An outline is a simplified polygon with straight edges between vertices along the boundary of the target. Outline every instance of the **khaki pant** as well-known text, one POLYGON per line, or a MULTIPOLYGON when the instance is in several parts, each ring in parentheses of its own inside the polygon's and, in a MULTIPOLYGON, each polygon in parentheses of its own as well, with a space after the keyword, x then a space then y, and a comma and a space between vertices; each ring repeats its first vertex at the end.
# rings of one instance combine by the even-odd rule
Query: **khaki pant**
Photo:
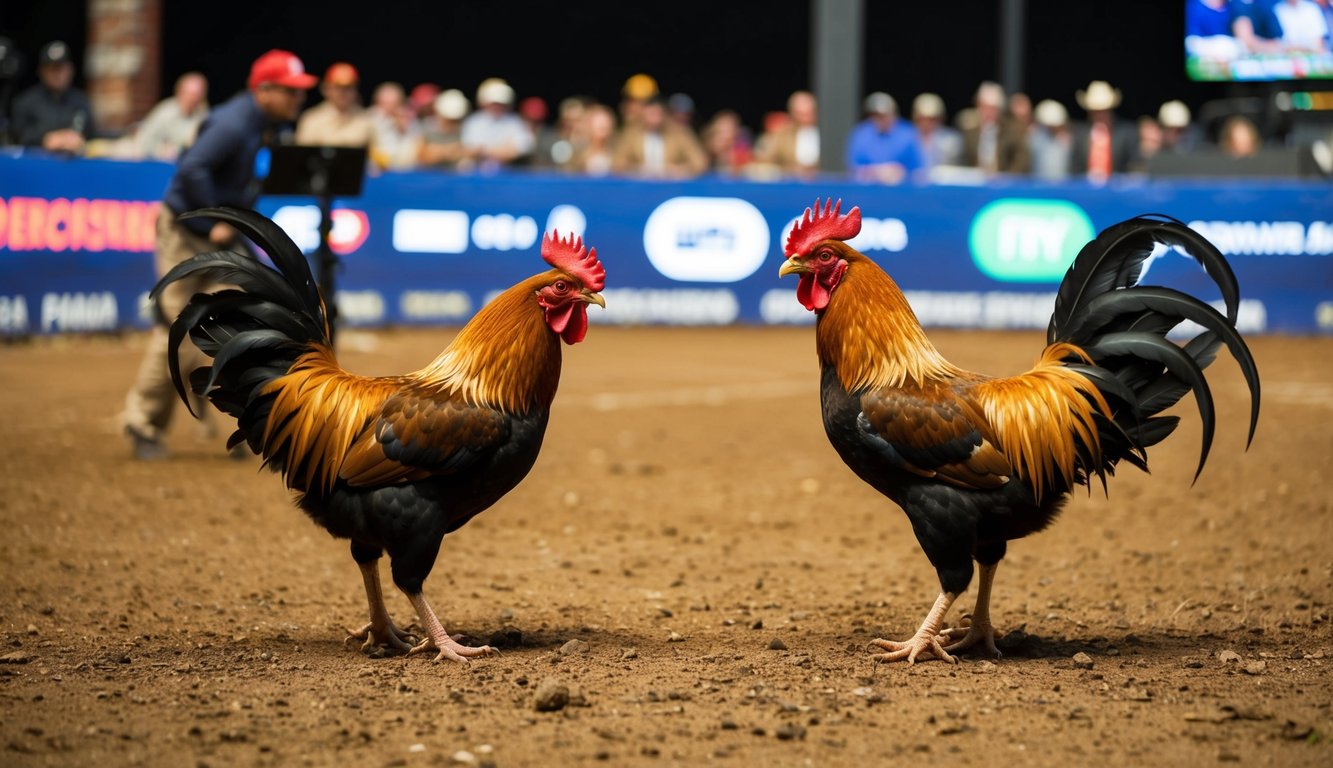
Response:
MULTIPOLYGON (((167 358, 169 334, 167 325, 159 321, 154 323, 136 379, 127 395, 123 420, 126 427, 149 439, 159 439, 168 427, 178 399, 170 374, 167 358)), ((162 204, 156 224, 155 272, 159 279, 176 265, 198 254, 220 250, 206 238, 195 234, 176 221, 176 213, 162 204)), ((194 293, 221 288, 193 275, 170 284, 158 297, 158 305, 162 316, 168 324, 174 321, 194 293)), ((204 358, 187 337, 180 346, 180 360, 187 387, 189 372, 203 362, 204 358)), ((196 413, 207 413, 196 403, 196 413)))

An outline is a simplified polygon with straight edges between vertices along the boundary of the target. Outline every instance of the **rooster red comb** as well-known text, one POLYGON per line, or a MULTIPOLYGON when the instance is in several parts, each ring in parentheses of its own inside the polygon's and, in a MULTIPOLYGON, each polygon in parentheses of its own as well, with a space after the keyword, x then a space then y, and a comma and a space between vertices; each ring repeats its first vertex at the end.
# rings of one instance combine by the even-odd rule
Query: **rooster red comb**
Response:
POLYGON ((859 207, 854 207, 845 215, 840 214, 841 199, 835 204, 831 198, 826 201, 822 211, 819 198, 816 199, 813 209, 807 208, 802 218, 792 229, 787 240, 784 255, 790 257, 807 252, 815 243, 827 239, 847 240, 856 236, 861 231, 861 215, 859 207))
POLYGON ((566 239, 561 239, 557 231, 552 231, 543 238, 541 253, 544 260, 553 266, 564 271, 580 280, 587 289, 598 291, 604 288, 605 269, 597 257, 595 248, 585 250, 582 238, 572 234, 566 239))

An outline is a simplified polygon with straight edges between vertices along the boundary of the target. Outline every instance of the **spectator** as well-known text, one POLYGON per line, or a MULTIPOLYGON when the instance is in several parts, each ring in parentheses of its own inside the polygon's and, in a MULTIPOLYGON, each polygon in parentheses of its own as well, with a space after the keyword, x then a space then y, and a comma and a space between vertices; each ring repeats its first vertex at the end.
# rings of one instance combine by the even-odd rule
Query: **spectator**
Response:
POLYGON ((644 73, 638 73, 627 79, 622 88, 622 97, 619 108, 622 125, 624 129, 637 124, 643 107, 647 101, 659 95, 659 88, 656 79, 644 73))
POLYGON ((1282 33, 1280 38, 1287 51, 1322 53, 1327 52, 1326 39, 1329 33, 1328 25, 1322 9, 1313 0, 1279 0, 1273 6, 1272 11, 1277 20, 1282 33))
POLYGON ((1232 0, 1186 0, 1185 41, 1187 53, 1206 59, 1231 60, 1244 52, 1244 47, 1234 32, 1232 0))
POLYGON ((1163 144, 1163 132, 1160 124, 1153 116, 1141 116, 1137 122, 1137 141, 1135 150, 1128 166, 1127 171, 1135 173, 1146 173, 1153 158, 1161 151, 1163 144))
POLYGON ((616 130, 616 118, 611 108, 601 104, 592 103, 586 106, 582 111, 582 121, 584 125, 578 130, 579 138, 572 143, 571 158, 565 166, 567 171, 594 176, 606 176, 612 171, 615 148, 616 130))
POLYGON ((1254 54, 1279 53, 1283 52, 1282 31, 1276 16, 1273 12, 1271 0, 1231 0, 1230 5, 1232 17, 1232 34, 1240 44, 1242 51, 1254 54))
POLYGON ((18 95, 13 105, 11 130, 18 144, 66 154, 83 155, 88 138, 94 133, 91 105, 85 93, 73 85, 74 67, 69 47, 63 41, 51 41, 40 50, 38 61, 38 82, 18 95))
POLYGON ((552 161, 556 167, 567 168, 571 162, 577 149, 584 140, 584 130, 586 125, 585 114, 590 102, 583 97, 573 96, 561 100, 558 107, 558 115, 555 129, 556 139, 550 150, 552 161))
POLYGON ((695 104, 693 98, 684 93, 676 93, 667 98, 667 110, 669 119, 678 125, 694 130, 695 126, 695 104))
POLYGON ((295 142, 302 145, 353 147, 369 147, 375 136, 374 122, 369 111, 362 107, 358 90, 359 76, 356 69, 349 63, 339 62, 330 66, 325 73, 320 87, 324 100, 302 114, 297 124, 295 142))
POLYGON ((709 167, 708 155, 692 130, 667 121, 665 102, 659 95, 648 99, 642 106, 637 123, 623 127, 617 139, 613 156, 613 172, 648 178, 692 178, 704 173, 709 167))
POLYGON ((962 161, 964 165, 981 169, 987 176, 998 173, 1013 174, 1025 174, 1031 169, 1025 130, 1016 122, 1004 115, 1005 96, 1003 88, 997 83, 985 81, 978 87, 974 99, 975 121, 963 130, 963 154, 962 161))
POLYGON ((397 121, 397 116, 401 107, 406 103, 406 94, 402 86, 396 82, 388 81, 377 86, 374 92, 369 110, 375 131, 375 139, 372 143, 378 143, 382 134, 386 134, 392 132, 397 121))
POLYGON ((1069 178, 1073 143, 1073 138, 1070 130, 1067 109, 1060 103, 1050 99, 1039 101, 1034 110, 1034 130, 1028 135, 1033 177, 1043 181, 1063 181, 1069 178))
POLYGON ((532 152, 535 140, 522 118, 512 112, 515 94, 507 82, 499 78, 488 78, 481 83, 476 94, 477 110, 467 117, 462 123, 462 140, 469 159, 484 171, 493 171, 512 164, 532 152))
POLYGON ((805 178, 813 177, 819 168, 820 148, 817 102, 815 96, 809 91, 800 90, 792 93, 788 98, 786 113, 775 113, 776 121, 771 125, 766 123, 764 132, 756 143, 755 161, 781 175, 793 175, 805 178))
POLYGON ((1261 141, 1257 127, 1253 121, 1242 115, 1233 115, 1225 120, 1219 132, 1219 147, 1225 155, 1235 158, 1251 157, 1259 151, 1261 141))
POLYGON ((412 87, 407 99, 418 120, 426 120, 433 115, 435 101, 441 92, 440 86, 429 82, 425 82, 412 87))
POLYGON ((748 131, 742 124, 738 113, 728 108, 716 113, 705 127, 702 136, 702 142, 708 154, 711 171, 724 176, 740 176, 753 157, 752 142, 748 131))
POLYGON ((193 143, 199 127, 209 110, 207 99, 207 79, 199 72, 190 72, 179 77, 175 84, 172 96, 160 101, 148 114, 140 124, 134 134, 135 156, 173 162, 184 149, 193 143))
POLYGON ((923 152, 915 129, 909 121, 899 118, 896 101, 886 92, 873 92, 866 97, 863 104, 867 117, 855 126, 849 138, 846 158, 848 169, 856 180, 897 184, 924 168, 923 152))
POLYGON ((945 104, 938 94, 926 92, 918 95, 913 101, 912 120, 919 137, 923 153, 924 169, 927 173, 934 168, 960 165, 963 149, 963 140, 961 134, 955 129, 945 124, 946 117, 945 104))
POLYGON ((554 167, 556 163, 553 154, 555 145, 559 138, 555 129, 547 124, 548 110, 546 102, 539 96, 529 96, 520 101, 518 107, 518 113, 533 138, 533 150, 524 158, 531 167, 547 169, 554 167))
POLYGON ((424 122, 418 157, 419 164, 423 167, 439 169, 457 169, 467 154, 462 143, 461 123, 470 110, 470 104, 466 96, 458 89, 446 89, 436 99, 432 115, 424 122))
MULTIPOLYGON (((295 121, 308 89, 318 81, 306 73, 299 58, 283 50, 271 50, 254 61, 247 81, 248 89, 214 109, 201 125, 196 141, 181 154, 159 209, 156 230, 155 270, 159 279, 176 265, 200 253, 229 248, 245 248, 235 229, 225 223, 202 218, 180 221, 178 214, 196 209, 224 205, 252 209, 258 193, 255 175, 256 157, 273 128, 295 121)), ((147 460, 166 456, 163 438, 177 401, 167 362, 168 333, 166 323, 174 320, 192 294, 215 287, 192 276, 173 283, 158 299, 158 314, 135 381, 127 394, 123 421, 136 459, 147 460)), ((182 367, 188 370, 196 366, 198 353, 182 349, 182 367)))
POLYGON ((1180 100, 1171 100, 1162 104, 1158 112, 1157 119, 1162 129, 1162 150, 1168 152, 1185 152, 1192 151, 1198 143, 1198 136, 1191 121, 1192 117, 1189 108, 1180 100))
POLYGON ((1111 174, 1126 172, 1134 153, 1136 140, 1134 129, 1116 118, 1114 112, 1121 99, 1120 91, 1111 87, 1106 81, 1097 80, 1091 82, 1086 90, 1076 91, 1076 100, 1086 113, 1087 121, 1076 129, 1071 172, 1095 182, 1104 182, 1111 174))
POLYGON ((1033 105, 1029 96, 1022 92, 1014 92, 1007 97, 1006 112, 1008 119, 1015 123, 1024 137, 1032 130, 1034 124, 1033 105))

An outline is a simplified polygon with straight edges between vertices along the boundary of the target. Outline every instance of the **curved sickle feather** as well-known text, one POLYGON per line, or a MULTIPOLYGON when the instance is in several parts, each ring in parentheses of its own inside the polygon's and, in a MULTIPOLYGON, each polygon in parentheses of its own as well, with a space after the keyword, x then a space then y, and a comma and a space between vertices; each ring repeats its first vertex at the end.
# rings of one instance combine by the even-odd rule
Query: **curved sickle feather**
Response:
POLYGON ((1226 316, 1231 324, 1235 324, 1239 303, 1239 287, 1231 267, 1219 250, 1203 236, 1173 218, 1157 214, 1148 214, 1108 227, 1080 251, 1057 292, 1056 306, 1048 329, 1048 342, 1075 338, 1064 327, 1085 300, 1107 292, 1129 287, 1140 278, 1142 264, 1152 252, 1155 242, 1175 247, 1200 263, 1219 288, 1227 308, 1226 316))
MULTIPOLYGON (((1154 286, 1142 286, 1100 295, 1090 300, 1076 321, 1074 332, 1080 336, 1094 332, 1096 324, 1120 313, 1149 310, 1195 322, 1220 338, 1226 345, 1241 369, 1251 394, 1251 414, 1246 446, 1251 444, 1257 424, 1260 405, 1260 382, 1256 364, 1247 344, 1230 322, 1211 306, 1189 295, 1174 289, 1154 286)), ((1187 354, 1200 370, 1198 355, 1187 354)), ((1213 343, 1209 338, 1204 345, 1213 343)))
POLYGON ((230 207, 213 207, 191 211, 181 215, 179 219, 212 218, 228 223, 265 250, 295 294, 302 297, 307 308, 319 308, 323 319, 323 304, 308 261, 288 235, 276 223, 254 211, 230 207))
POLYGON ((1157 336, 1145 333, 1124 332, 1109 334, 1082 348, 1095 360, 1107 356, 1130 355, 1161 364, 1174 375, 1187 383, 1194 392, 1202 423, 1202 439, 1201 454, 1194 478, 1196 483, 1210 452, 1215 430, 1215 408, 1210 389, 1201 369, 1180 347, 1157 336))

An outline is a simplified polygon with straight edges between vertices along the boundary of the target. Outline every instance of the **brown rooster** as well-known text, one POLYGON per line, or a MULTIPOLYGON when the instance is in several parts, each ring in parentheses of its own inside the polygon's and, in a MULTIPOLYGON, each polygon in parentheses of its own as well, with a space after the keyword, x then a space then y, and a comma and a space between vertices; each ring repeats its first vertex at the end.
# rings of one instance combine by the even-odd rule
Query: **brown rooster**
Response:
POLYGON ((1157 415, 1192 389, 1203 421, 1203 446, 1195 478, 1204 466, 1213 437, 1214 409, 1203 371, 1224 342, 1238 362, 1251 391, 1250 439, 1258 418, 1259 380, 1253 358, 1235 328, 1239 289, 1228 263, 1212 245, 1184 225, 1164 217, 1140 217, 1109 227, 1081 250, 1059 288, 1046 346, 1028 373, 996 379, 949 364, 928 339, 898 286, 879 266, 844 242, 859 234, 860 208, 843 215, 840 205, 814 203, 789 235, 780 275, 799 274, 798 300, 817 315, 816 346, 822 373, 822 413, 827 436, 846 464, 861 478, 905 510, 918 541, 939 576, 941 593, 915 635, 905 642, 874 639, 881 660, 953 659, 950 653, 977 646, 998 657, 989 607, 991 584, 1008 542, 1042 529, 1055 518, 1072 487, 1110 474, 1121 460, 1147 470, 1145 448, 1165 439, 1178 425, 1178 417, 1157 415), (1179 248, 1200 262, 1220 288, 1227 315, 1179 291, 1137 284, 1156 242, 1179 248), (981 567, 975 610, 957 628, 943 629, 944 615, 972 580, 974 559, 981 567), (1181 348, 1164 337, 1186 319, 1205 329, 1181 348))
POLYGON ((172 282, 194 273, 238 288, 194 296, 170 328, 169 364, 181 399, 190 404, 179 367, 178 348, 186 334, 213 362, 189 373, 191 388, 238 421, 228 448, 245 443, 298 494, 297 505, 335 537, 351 539, 351 551, 362 572, 369 606, 369 623, 351 636, 364 641, 363 650, 379 645, 396 651, 438 650, 437 659, 461 660, 494 652, 493 648, 463 646, 447 633, 421 591, 444 537, 496 502, 526 476, 539 453, 561 370, 561 340, 574 345, 586 336, 588 303, 603 306, 604 269, 594 250, 585 250, 580 238, 545 237, 540 254, 554 268, 516 284, 485 305, 433 362, 415 373, 378 379, 354 375, 341 369, 330 345, 327 313, 304 256, 280 228, 256 212, 216 207, 187 214, 225 220, 264 249, 280 271, 237 253, 204 253, 176 267, 154 288, 154 296, 172 282), (388 615, 380 587, 377 561, 388 551, 393 581, 411 600, 426 636, 414 648, 388 615))

